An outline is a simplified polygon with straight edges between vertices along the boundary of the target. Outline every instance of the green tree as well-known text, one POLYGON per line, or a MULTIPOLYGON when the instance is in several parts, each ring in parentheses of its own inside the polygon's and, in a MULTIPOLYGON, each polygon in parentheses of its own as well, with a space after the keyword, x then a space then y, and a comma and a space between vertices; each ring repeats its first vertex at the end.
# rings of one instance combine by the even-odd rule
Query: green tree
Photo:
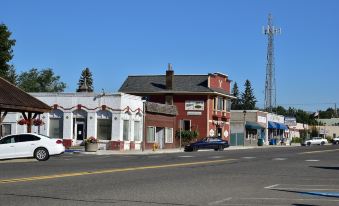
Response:
POLYGON ((66 87, 65 83, 58 81, 60 80, 60 76, 56 76, 53 71, 53 70, 49 68, 38 71, 38 70, 34 68, 26 72, 21 73, 18 78, 18 86, 22 89, 27 92, 63 92, 66 87))
POLYGON ((257 101, 253 93, 253 88, 252 90, 251 84, 249 80, 246 80, 244 86, 245 86, 245 90, 244 91, 241 95, 241 101, 243 108, 241 109, 248 110, 252 110, 256 108, 256 103, 257 101))
POLYGON ((239 95, 240 95, 238 86, 236 82, 235 81, 232 89, 232 93, 235 98, 236 96, 236 99, 232 99, 231 102, 232 102, 231 107, 232 110, 237 110, 241 109, 240 99, 239 95))
POLYGON ((93 92, 94 88, 93 87, 93 81, 92 74, 89 68, 85 68, 82 72, 78 84, 78 90, 77 88, 76 92, 82 92, 84 91, 89 92, 93 92))
POLYGON ((13 57, 13 52, 12 48, 15 44, 16 40, 12 39, 10 39, 11 33, 5 24, 0 24, 0 77, 2 77, 14 84, 16 83, 16 73, 13 65, 9 64, 9 62, 13 57))

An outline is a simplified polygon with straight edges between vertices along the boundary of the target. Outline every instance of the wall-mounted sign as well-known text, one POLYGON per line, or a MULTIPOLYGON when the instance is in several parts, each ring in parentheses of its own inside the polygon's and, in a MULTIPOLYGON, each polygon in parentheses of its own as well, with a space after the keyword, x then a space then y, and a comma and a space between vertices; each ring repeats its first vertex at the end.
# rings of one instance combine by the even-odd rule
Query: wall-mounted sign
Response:
POLYGON ((193 100, 195 101, 189 100, 187 101, 185 101, 185 110, 189 110, 204 111, 204 101, 199 101, 193 100))
POLYGON ((209 132, 210 137, 211 136, 214 136, 215 134, 215 132, 212 128, 209 132))
POLYGON ((296 126, 297 124, 296 118, 294 117, 285 117, 285 124, 289 126, 296 126))
POLYGON ((229 134, 227 130, 225 130, 224 133, 224 137, 228 137, 229 134))
POLYGON ((188 111, 187 114, 189 116, 198 116, 202 115, 202 112, 200 112, 188 111))

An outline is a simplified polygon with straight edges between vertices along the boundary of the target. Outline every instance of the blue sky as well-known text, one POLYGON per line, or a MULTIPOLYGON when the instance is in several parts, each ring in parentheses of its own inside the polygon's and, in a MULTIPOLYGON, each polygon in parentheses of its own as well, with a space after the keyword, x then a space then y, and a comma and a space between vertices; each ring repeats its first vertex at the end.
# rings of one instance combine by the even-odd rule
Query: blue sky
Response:
POLYGON ((339 73, 339 1, 335 0, 195 0, 62 0, 55 1, 35 0, 24 1, 16 0, 1 0, 0 23, 6 24, 17 42, 14 48, 14 57, 12 61, 18 73, 34 68, 52 68, 57 75, 61 76, 61 80, 67 84, 66 92, 74 92, 82 70, 88 66, 93 73, 95 90, 100 92, 102 88, 109 92, 116 92, 128 75, 157 74, 164 74, 168 63, 172 63, 176 74, 204 74, 218 72, 228 74, 230 79, 238 83, 242 92, 245 80, 250 79, 258 101, 257 106, 263 107, 266 64, 267 38, 262 32, 262 26, 266 25, 268 13, 272 12, 274 24, 282 29, 282 34, 275 37, 275 56, 277 91, 277 104, 286 107, 290 106, 307 110, 325 109, 339 103, 338 81, 339 73))

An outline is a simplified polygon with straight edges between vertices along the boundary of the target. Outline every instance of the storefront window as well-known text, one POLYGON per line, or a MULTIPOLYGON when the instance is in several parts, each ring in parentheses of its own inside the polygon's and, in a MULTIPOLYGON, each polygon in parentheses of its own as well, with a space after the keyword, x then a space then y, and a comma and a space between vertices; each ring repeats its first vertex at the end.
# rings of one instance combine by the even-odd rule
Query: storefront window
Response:
POLYGON ((98 119, 97 124, 97 138, 101 140, 111 140, 112 126, 112 120, 110 119, 98 119))
POLYGON ((152 143, 155 142, 155 127, 147 127, 147 139, 146 139, 148 143, 152 143))
POLYGON ((50 119, 49 130, 49 136, 52 138, 58 138, 63 139, 63 122, 61 118, 52 118, 50 119))
POLYGON ((130 126, 129 124, 129 120, 124 120, 123 123, 123 139, 124 141, 128 141, 129 139, 129 130, 130 126))
POLYGON ((11 124, 2 124, 1 127, 1 134, 2 138, 4 136, 12 134, 11 133, 11 124))
POLYGON ((140 121, 135 121, 134 124, 134 141, 140 141, 141 137, 140 132, 140 121))
POLYGON ((165 143, 173 143, 173 128, 165 128, 165 143))

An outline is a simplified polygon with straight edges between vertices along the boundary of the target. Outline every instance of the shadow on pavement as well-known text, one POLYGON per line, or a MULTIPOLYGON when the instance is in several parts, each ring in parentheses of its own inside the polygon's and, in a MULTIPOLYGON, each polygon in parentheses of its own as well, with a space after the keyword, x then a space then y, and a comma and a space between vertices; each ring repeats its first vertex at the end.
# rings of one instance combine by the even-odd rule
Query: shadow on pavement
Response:
POLYGON ((335 170, 339 170, 339 167, 332 167, 318 166, 311 166, 309 167, 315 168, 324 169, 335 170))

